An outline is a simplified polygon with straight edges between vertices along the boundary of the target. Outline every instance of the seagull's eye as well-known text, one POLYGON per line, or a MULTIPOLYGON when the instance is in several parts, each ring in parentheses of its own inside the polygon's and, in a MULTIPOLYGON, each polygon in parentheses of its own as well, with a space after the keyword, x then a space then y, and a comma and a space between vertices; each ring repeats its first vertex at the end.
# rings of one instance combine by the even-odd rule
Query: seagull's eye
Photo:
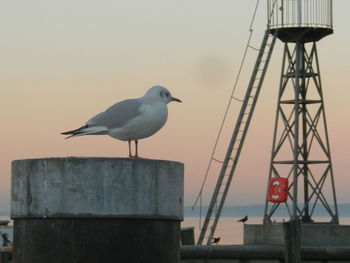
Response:
POLYGON ((167 91, 166 96, 167 97, 169 97, 169 93, 167 91))

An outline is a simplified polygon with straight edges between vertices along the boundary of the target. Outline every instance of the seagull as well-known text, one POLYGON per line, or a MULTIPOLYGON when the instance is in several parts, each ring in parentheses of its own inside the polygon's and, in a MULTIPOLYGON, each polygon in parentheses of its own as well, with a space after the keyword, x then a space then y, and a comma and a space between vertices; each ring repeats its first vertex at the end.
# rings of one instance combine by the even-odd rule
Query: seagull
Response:
POLYGON ((248 216, 245 216, 245 217, 237 221, 237 222, 241 222, 245 223, 248 219, 248 216))
POLYGON ((138 151, 138 140, 149 137, 161 129, 167 120, 168 113, 167 104, 172 101, 181 102, 181 100, 172 96, 168 89, 158 85, 150 88, 143 97, 132 99, 123 100, 111 106, 105 111, 98 114, 90 119, 81 128, 61 133, 64 135, 70 135, 66 139, 79 136, 88 135, 108 135, 113 138, 128 142, 129 150, 129 157, 134 158, 139 158, 138 151), (135 155, 131 155, 131 142, 135 141, 135 155))

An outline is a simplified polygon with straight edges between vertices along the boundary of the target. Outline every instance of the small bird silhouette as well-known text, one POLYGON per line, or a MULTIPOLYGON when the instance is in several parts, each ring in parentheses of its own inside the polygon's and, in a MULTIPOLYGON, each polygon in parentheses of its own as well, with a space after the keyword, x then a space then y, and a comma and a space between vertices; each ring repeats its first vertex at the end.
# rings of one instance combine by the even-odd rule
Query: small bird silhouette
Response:
POLYGON ((7 233, 4 233, 0 236, 2 236, 3 242, 3 247, 12 247, 13 245, 14 244, 10 241, 7 233))
POLYGON ((245 223, 248 219, 248 216, 244 216, 246 217, 242 218, 236 222, 241 222, 245 223))
POLYGON ((64 135, 71 135, 66 138, 88 135, 108 135, 116 139, 124 141, 128 141, 129 149, 129 157, 138 158, 138 140, 151 136, 161 129, 166 122, 168 115, 167 104, 172 101, 181 102, 181 100, 172 96, 170 92, 165 88, 161 86, 154 86, 147 91, 143 97, 132 99, 128 99, 117 103, 110 107, 105 111, 98 114, 86 122, 86 124, 80 128, 62 133, 64 135), (131 155, 131 141, 135 141, 135 154, 131 155))
POLYGON ((215 238, 214 236, 212 239, 212 244, 218 244, 220 240, 220 237, 215 238))

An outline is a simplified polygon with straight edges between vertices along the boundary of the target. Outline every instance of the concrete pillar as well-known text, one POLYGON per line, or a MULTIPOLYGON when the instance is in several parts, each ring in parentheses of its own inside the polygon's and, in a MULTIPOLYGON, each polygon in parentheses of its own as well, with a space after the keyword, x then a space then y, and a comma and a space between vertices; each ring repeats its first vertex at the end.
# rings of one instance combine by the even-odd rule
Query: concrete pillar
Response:
POLYGON ((301 238, 300 232, 301 228, 301 224, 300 220, 294 220, 287 222, 283 223, 284 236, 285 242, 285 263, 300 263, 301 261, 301 238))
POLYGON ((16 263, 97 262, 116 262, 120 263, 149 262, 179 263, 180 229, 180 222, 183 218, 183 176, 184 168, 182 163, 167 161, 144 159, 116 158, 70 158, 54 158, 17 160, 12 162, 12 185, 11 216, 14 221, 14 259, 16 263))

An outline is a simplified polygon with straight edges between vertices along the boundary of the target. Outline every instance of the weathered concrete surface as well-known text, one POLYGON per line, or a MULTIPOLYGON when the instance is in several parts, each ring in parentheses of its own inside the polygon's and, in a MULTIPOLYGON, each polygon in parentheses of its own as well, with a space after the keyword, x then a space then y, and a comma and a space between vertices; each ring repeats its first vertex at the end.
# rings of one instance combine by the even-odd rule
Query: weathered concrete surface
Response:
MULTIPOLYGON (((350 225, 344 225, 326 224, 317 223, 313 224, 301 224, 301 246, 350 246, 350 225)), ((269 224, 244 224, 244 244, 249 245, 284 245, 283 223, 273 223, 269 224)))
POLYGON ((183 164, 175 162, 145 159, 115 158, 52 158, 17 160, 12 162, 12 185, 11 218, 22 218, 77 217, 81 218, 96 217, 105 217, 158 218, 183 220, 183 164))
MULTIPOLYGON (((269 245, 215 245, 211 246, 181 246, 181 263, 261 263, 284 263, 284 246, 280 245, 279 246, 269 245)), ((301 251, 302 262, 313 263, 331 263, 350 262, 350 246, 325 247, 311 246, 304 246, 301 251)))
POLYGON ((23 263, 117 263, 140 263, 144 262, 159 263, 179 263, 179 228, 180 222, 171 220, 138 219, 114 219, 110 218, 106 219, 102 218, 95 219, 91 218, 75 219, 30 219, 26 218, 24 219, 16 219, 14 232, 15 242, 14 254, 16 262, 23 263))
POLYGON ((50 158, 46 159, 19 160, 12 163, 12 188, 11 215, 14 220, 14 262, 19 263, 75 263, 79 262, 128 263, 150 262, 155 263, 178 263, 180 259, 180 222, 183 218, 183 163, 144 159, 106 158, 50 158))
POLYGON ((244 224, 244 232, 243 237, 244 241, 242 242, 246 245, 255 245, 259 244, 272 245, 280 245, 284 244, 283 225, 281 224, 260 224, 262 225, 256 224, 244 224))
POLYGON ((193 245, 195 244, 194 231, 194 227, 183 227, 185 228, 181 228, 181 244, 184 245, 193 245))
POLYGON ((192 246, 189 245, 181 247, 181 259, 203 259, 207 258, 218 259, 277 259, 283 259, 284 255, 283 250, 281 246, 258 246, 236 245, 220 245, 204 246, 194 245, 192 246))

